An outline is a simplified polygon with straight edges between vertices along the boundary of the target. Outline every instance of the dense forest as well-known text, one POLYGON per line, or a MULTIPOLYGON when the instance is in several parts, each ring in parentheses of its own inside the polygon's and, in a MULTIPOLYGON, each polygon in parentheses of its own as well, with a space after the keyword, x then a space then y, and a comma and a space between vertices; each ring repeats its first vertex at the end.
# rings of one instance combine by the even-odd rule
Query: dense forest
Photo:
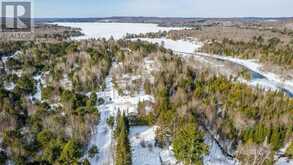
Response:
MULTIPOLYGON (((228 140, 232 142, 233 156, 242 162, 249 163, 256 161, 262 164, 273 164, 274 153, 287 144, 290 144, 285 155, 292 158, 293 118, 293 100, 280 92, 265 91, 253 88, 244 84, 233 82, 229 78, 194 69, 191 64, 163 48, 156 45, 138 41, 134 42, 121 40, 116 41, 111 40, 93 40, 77 42, 45 43, 22 42, 18 43, 1 45, 1 52, 6 55, 19 50, 16 55, 6 61, 0 77, 0 140, 1 144, 0 165, 8 159, 13 161, 17 164, 76 164, 80 163, 89 164, 88 160, 81 160, 82 156, 98 154, 99 149, 95 147, 87 150, 88 141, 99 121, 99 112, 96 92, 102 90, 105 86, 105 78, 108 74, 113 62, 121 62, 124 67, 123 72, 136 72, 144 58, 152 56, 159 65, 159 69, 154 74, 154 84, 147 81, 143 82, 145 92, 155 97, 154 110, 147 114, 141 112, 136 120, 132 120, 124 113, 115 118, 108 118, 108 124, 115 129, 115 162, 122 165, 131 164, 131 149, 128 138, 130 124, 135 125, 149 124, 157 126, 156 135, 156 145, 163 148, 171 145, 176 158, 186 164, 202 164, 203 156, 209 152, 204 140, 207 133, 215 136, 219 135, 218 141, 228 140), (16 84, 13 89, 7 89, 9 83, 16 84), (35 96, 39 89, 41 90, 41 99, 35 96), (40 75, 42 80, 37 79, 40 75)), ((268 45, 263 44, 256 48, 260 50, 268 45)), ((275 61, 283 64, 289 61, 275 61)), ((145 103, 140 103, 140 108, 145 103)), ((269 46, 270 51, 274 48, 269 46)), ((275 50, 280 49, 274 46, 275 50)))
MULTIPOLYGON (((197 125, 201 125, 201 129, 219 135, 223 139, 228 139, 233 142, 236 152, 236 157, 243 162, 250 163, 255 160, 270 165, 273 161, 274 152, 281 148, 286 144, 292 142, 292 130, 293 121, 292 117, 293 109, 293 100, 278 92, 266 92, 260 89, 254 89, 244 84, 234 83, 227 78, 222 76, 211 75, 207 72, 197 71, 186 65, 179 58, 162 58, 162 65, 165 67, 156 75, 155 93, 157 104, 156 104, 154 117, 160 128, 157 134, 158 140, 161 144, 173 142, 174 152, 178 159, 186 162, 186 158, 182 158, 180 155, 184 150, 176 150, 178 142, 177 135, 183 129, 188 126, 188 121, 193 122, 193 128, 189 128, 189 131, 196 130, 195 136, 190 132, 180 139, 190 139, 186 136, 193 136, 193 140, 197 139, 198 141, 194 143, 197 147, 197 156, 195 160, 199 160, 200 156, 204 155, 204 146, 201 142, 201 132, 197 129, 197 125), (181 126, 181 121, 185 124, 181 126), (255 155, 255 151, 260 153, 255 155)), ((186 151, 185 155, 193 154, 192 150, 186 151)), ((193 143, 189 142, 189 146, 184 148, 192 147, 193 143)), ((190 157, 187 161, 192 161, 190 157)), ((178 143, 182 145, 184 142, 178 143)))
MULTIPOLYGON (((33 163, 50 164, 76 164, 85 151, 83 148, 87 143, 93 128, 97 123, 99 119, 99 114, 96 108, 96 97, 93 92, 89 97, 81 93, 85 90, 78 85, 83 81, 78 79, 80 75, 71 74, 73 79, 76 75, 76 83, 73 83, 72 90, 61 85, 62 78, 63 74, 70 74, 66 71, 74 70, 68 59, 77 57, 83 50, 77 51, 77 43, 47 44, 45 43, 37 44, 30 42, 23 42, 18 48, 20 52, 6 62, 6 66, 8 70, 1 74, 0 102, 1 116, 1 135, 2 139, 1 148, 5 149, 6 153, 1 153, 3 158, 11 159, 17 164, 33 163), (41 91, 41 101, 33 97, 37 91, 37 80, 33 78, 38 75, 43 75, 46 79, 46 83, 42 84, 41 91), (5 87, 7 82, 15 84, 15 88, 8 90, 5 87), (14 73, 19 72, 19 74, 14 73)), ((80 66, 75 73, 87 67, 93 67, 99 63, 92 60, 88 54, 88 60, 77 62, 80 66), (91 65, 85 64, 91 62, 91 65)), ((3 47, 3 50, 10 50, 5 52, 9 54, 11 48, 3 47)), ((100 59, 110 59, 107 54, 100 59)), ((96 81, 97 85, 102 85, 102 81, 96 81)), ((107 73, 105 70, 104 75, 100 75, 102 79, 107 73)), ((94 77, 88 77, 95 81, 94 77)), ((112 60, 108 60, 109 65, 112 60)), ((84 88, 88 89, 86 85, 84 88)), ((103 69, 103 67, 98 68, 103 69)))
MULTIPOLYGON (((141 125, 145 124, 158 126, 156 134, 157 145, 161 147, 172 145, 176 158, 186 164, 200 164, 204 155, 208 153, 208 149, 204 142, 204 135, 208 132, 215 136, 219 135, 219 141, 228 141, 232 142, 232 149, 235 157, 242 162, 249 163, 256 161, 262 164, 272 164, 275 152, 286 145, 292 143, 292 126, 293 100, 280 92, 266 91, 243 84, 235 82, 226 77, 219 75, 213 75, 208 72, 194 69, 191 62, 189 63, 174 55, 162 50, 154 55, 159 61, 160 70, 155 73, 155 83, 151 84, 147 81, 144 82, 144 90, 154 95, 156 102, 152 113, 146 114, 140 110, 144 103, 139 103, 139 113, 138 118, 131 120, 132 124, 136 124, 141 125)), ((134 63, 129 62, 129 65, 124 66, 131 71, 136 71, 142 60, 147 56, 138 55, 133 58, 127 56, 124 60, 128 61, 132 59, 134 63)), ((286 155, 290 157, 291 147, 287 149, 286 155)))
POLYGON ((266 40, 259 36, 258 37, 254 37, 250 42, 235 41, 228 39, 224 39, 221 41, 217 41, 215 40, 205 44, 202 50, 209 53, 225 55, 229 56, 233 56, 248 59, 259 59, 261 62, 271 64, 276 64, 285 68, 286 69, 293 69, 293 41, 288 44, 283 44, 279 38, 273 38, 266 40))
MULTIPOLYGON (((1 146, 0 159, 1 165, 9 159, 17 164, 37 163, 46 164, 75 164, 83 162, 88 165, 89 161, 80 159, 84 155, 88 155, 92 157, 97 154, 99 149, 94 147, 86 151, 88 140, 94 132, 95 127, 99 121, 98 99, 95 92, 102 90, 105 86, 104 81, 109 72, 113 61, 123 59, 125 55, 125 48, 129 48, 134 51, 140 51, 145 54, 153 49, 157 49, 155 45, 138 43, 126 41, 102 40, 91 40, 93 41, 49 43, 21 42, 1 43, 1 53, 7 60, 1 57, 0 106, 0 140, 1 146)), ((118 145, 123 146, 129 132, 123 127, 122 132, 118 131, 117 136, 118 145)), ((124 153, 129 155, 129 147, 124 153)), ((123 155, 119 160, 124 159, 123 155)))

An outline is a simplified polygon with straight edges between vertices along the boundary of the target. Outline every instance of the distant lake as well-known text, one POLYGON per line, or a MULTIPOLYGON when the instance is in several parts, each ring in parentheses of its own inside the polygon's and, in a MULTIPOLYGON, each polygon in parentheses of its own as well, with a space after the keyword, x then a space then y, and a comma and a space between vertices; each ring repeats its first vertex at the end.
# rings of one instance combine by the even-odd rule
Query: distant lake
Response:
POLYGON ((74 37, 74 39, 81 40, 81 39, 100 38, 104 38, 108 39, 112 36, 116 39, 120 39, 124 37, 127 33, 134 34, 153 32, 165 31, 176 30, 184 29, 185 28, 171 27, 160 27, 156 24, 140 23, 100 23, 96 22, 68 23, 60 23, 56 22, 58 23, 53 23, 62 26, 74 27, 82 29, 81 33, 85 34, 84 36, 76 37, 74 37))

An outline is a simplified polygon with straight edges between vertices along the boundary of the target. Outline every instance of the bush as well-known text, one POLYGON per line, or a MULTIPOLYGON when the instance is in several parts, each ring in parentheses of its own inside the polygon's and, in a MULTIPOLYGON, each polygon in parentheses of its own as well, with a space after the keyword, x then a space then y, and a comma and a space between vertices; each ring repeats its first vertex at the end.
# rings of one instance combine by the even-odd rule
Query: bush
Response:
POLYGON ((43 146, 47 145, 50 141, 50 140, 54 138, 52 132, 51 132, 48 130, 44 130, 38 134, 37 137, 37 141, 43 146))
POLYGON ((48 87, 43 87, 42 89, 41 96, 42 94, 42 99, 45 100, 50 99, 50 98, 52 95, 54 88, 51 86, 46 86, 48 87))
POLYGON ((35 83, 33 79, 27 75, 23 75, 20 79, 17 80, 16 85, 16 89, 21 93, 28 94, 32 94, 35 90, 35 83))
POLYGON ((59 157, 62 151, 63 143, 59 140, 51 140, 49 144, 47 146, 43 151, 42 158, 43 161, 46 161, 50 163, 50 164, 54 164, 55 161, 58 160, 59 157))
POLYGON ((111 116, 107 119, 107 123, 112 129, 114 125, 114 118, 115 117, 111 116))
POLYGON ((82 165, 91 165, 88 159, 87 159, 83 160, 83 161, 82 165))
POLYGON ((92 93, 90 96, 89 100, 87 102, 87 106, 95 106, 97 103, 97 97, 96 93, 92 93))
POLYGON ((90 158, 94 158, 99 152, 98 147, 95 145, 93 146, 89 149, 88 154, 90 158))
POLYGON ((74 140, 69 140, 71 141, 68 141, 66 145, 65 145, 61 154, 60 159, 59 161, 63 164, 69 164, 67 165, 74 163, 76 163, 80 157, 81 155, 80 145, 74 140))
POLYGON ((0 164, 5 164, 6 160, 7 160, 7 156, 4 152, 0 151, 0 164))

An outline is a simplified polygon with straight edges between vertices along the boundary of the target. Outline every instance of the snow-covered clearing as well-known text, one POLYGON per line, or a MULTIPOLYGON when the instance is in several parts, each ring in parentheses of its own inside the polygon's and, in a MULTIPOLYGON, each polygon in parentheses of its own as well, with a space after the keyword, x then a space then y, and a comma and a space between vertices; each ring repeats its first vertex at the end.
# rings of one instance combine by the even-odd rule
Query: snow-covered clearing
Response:
POLYGON ((156 146, 155 145, 155 131, 156 127, 142 126, 138 126, 134 127, 130 128, 129 138, 132 150, 132 164, 135 165, 158 165, 165 164, 174 165, 178 162, 177 161, 171 149, 162 149, 156 146))
POLYGON ((108 39, 112 36, 115 39, 120 39, 126 36, 127 33, 132 34, 136 34, 152 32, 154 32, 176 30, 184 29, 185 28, 164 27, 160 27, 156 24, 136 23, 101 23, 97 22, 83 23, 77 23, 79 22, 71 23, 60 23, 56 22, 58 23, 53 23, 62 26, 66 26, 71 27, 80 28, 82 33, 85 35, 83 36, 75 37, 72 39, 81 40, 81 39, 104 38, 108 39))
MULTIPOLYGON (((113 86, 111 73, 106 79, 106 88, 102 91, 97 93, 97 98, 103 98, 106 102, 102 105, 98 106, 99 111, 101 116, 100 117, 100 121, 96 128, 95 133, 90 142, 89 147, 96 145, 99 149, 99 154, 94 158, 90 159, 91 165, 109 165, 113 164, 114 158, 113 159, 114 152, 113 147, 115 143, 113 136, 113 132, 111 128, 107 124, 107 119, 111 116, 117 117, 118 112, 123 112, 127 114, 132 113, 137 113, 137 106, 140 101, 152 101, 155 99, 149 95, 145 95, 144 92, 140 92, 138 95, 132 96, 127 95, 125 96, 120 96, 117 90, 113 86)), ((116 64, 112 67, 115 68, 116 64)))

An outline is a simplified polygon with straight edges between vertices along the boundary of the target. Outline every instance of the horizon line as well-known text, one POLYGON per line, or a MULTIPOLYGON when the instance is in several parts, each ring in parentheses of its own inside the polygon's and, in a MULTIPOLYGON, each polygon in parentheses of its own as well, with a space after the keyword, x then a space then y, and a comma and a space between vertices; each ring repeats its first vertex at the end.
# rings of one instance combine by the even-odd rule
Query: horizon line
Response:
POLYGON ((101 19, 126 18, 173 18, 190 19, 227 19, 244 18, 251 18, 268 19, 282 19, 286 18, 288 19, 293 18, 293 16, 273 17, 275 16, 244 16, 226 17, 192 17, 174 16, 118 16, 100 17, 96 17, 91 16, 87 17, 35 17, 31 19, 101 19))

